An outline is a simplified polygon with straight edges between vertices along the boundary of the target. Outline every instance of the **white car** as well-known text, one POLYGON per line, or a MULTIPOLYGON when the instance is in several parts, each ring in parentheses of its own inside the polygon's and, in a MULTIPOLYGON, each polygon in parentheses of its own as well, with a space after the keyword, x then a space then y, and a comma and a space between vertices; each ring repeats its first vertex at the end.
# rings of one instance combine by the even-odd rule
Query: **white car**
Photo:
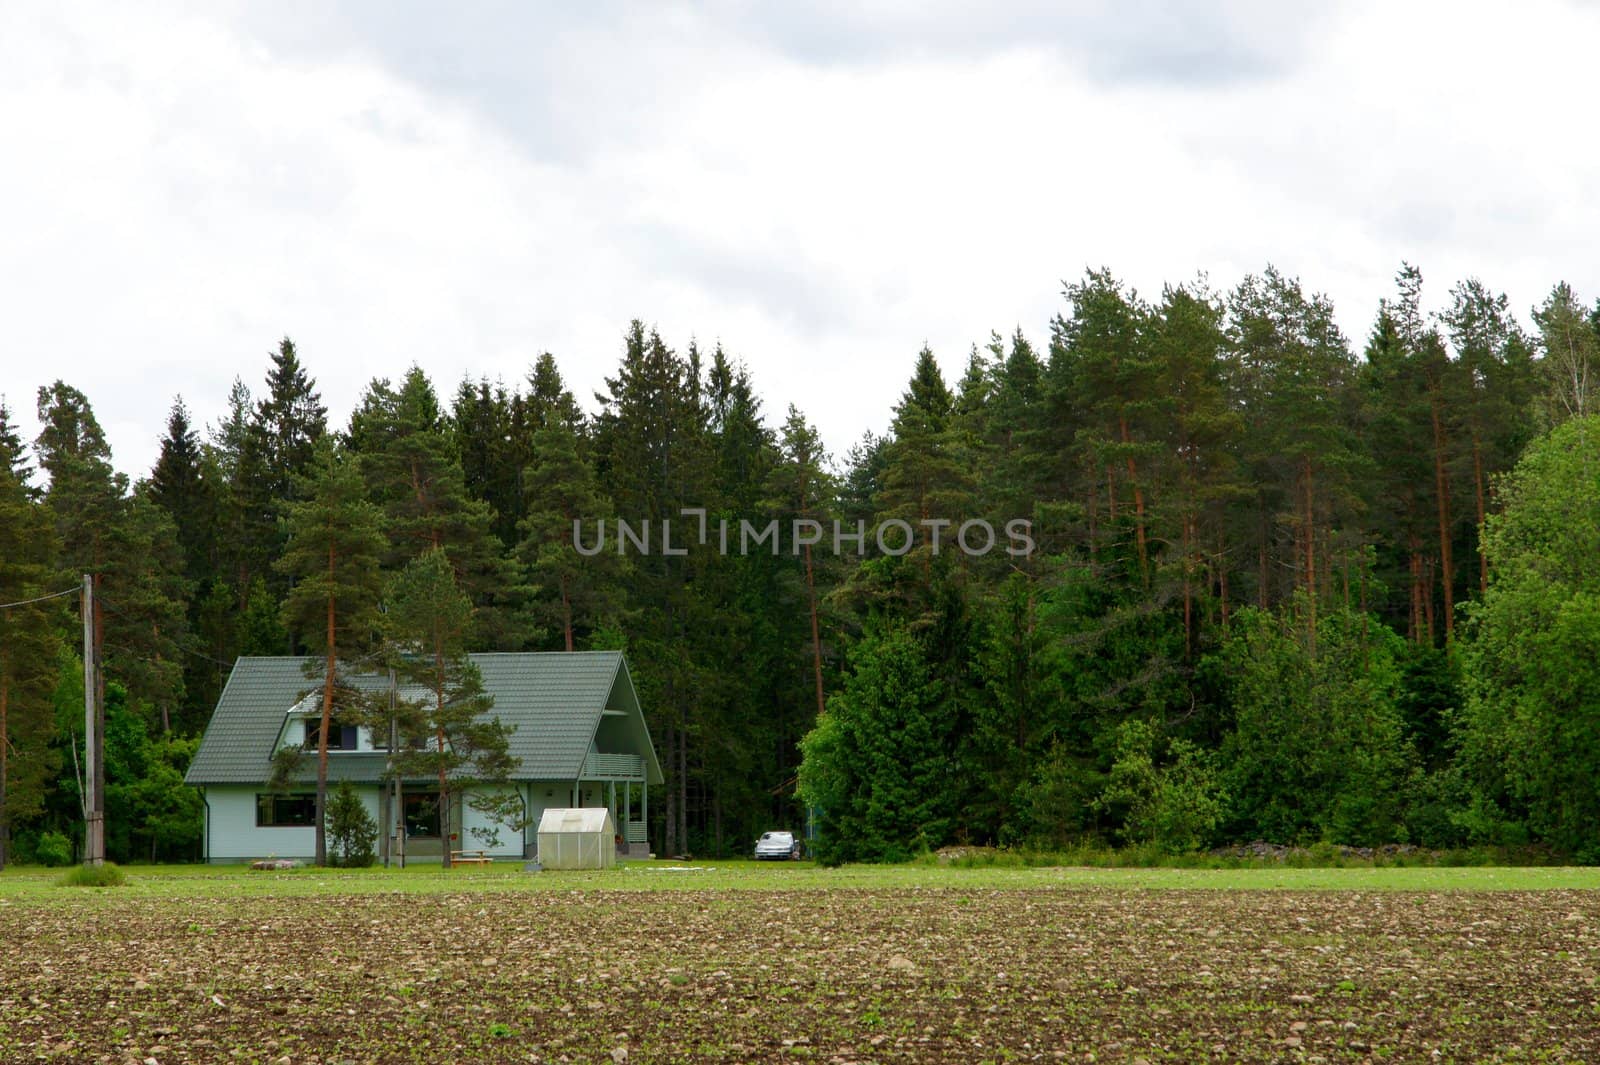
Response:
POLYGON ((770 831, 763 834, 754 847, 754 857, 759 860, 798 860, 802 857, 803 849, 801 841, 792 831, 770 831))

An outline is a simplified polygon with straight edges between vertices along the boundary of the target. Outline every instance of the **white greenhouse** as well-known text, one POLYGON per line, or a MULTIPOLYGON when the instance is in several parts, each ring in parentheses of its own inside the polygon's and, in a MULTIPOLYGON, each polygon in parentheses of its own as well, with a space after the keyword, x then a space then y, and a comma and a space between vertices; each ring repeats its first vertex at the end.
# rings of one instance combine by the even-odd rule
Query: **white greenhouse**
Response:
POLYGON ((603 807, 587 808, 550 808, 543 811, 537 831, 538 855, 542 868, 551 870, 612 868, 616 860, 615 828, 609 810, 603 807))

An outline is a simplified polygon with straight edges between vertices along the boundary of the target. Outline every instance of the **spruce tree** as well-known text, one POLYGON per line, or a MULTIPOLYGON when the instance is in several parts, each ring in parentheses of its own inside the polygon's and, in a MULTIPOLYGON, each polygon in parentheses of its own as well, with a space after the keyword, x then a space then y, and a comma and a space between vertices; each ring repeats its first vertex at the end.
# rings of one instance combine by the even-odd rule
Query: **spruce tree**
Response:
POLYGON ((209 708, 195 707, 190 715, 181 714, 185 703, 183 650, 188 642, 188 605, 193 586, 184 576, 184 561, 174 523, 168 513, 151 499, 148 483, 141 483, 131 495, 114 534, 114 551, 104 575, 102 599, 108 614, 105 654, 108 671, 125 685, 133 707, 146 715, 151 728, 159 724, 162 734, 173 732, 175 718, 180 732, 198 731, 209 708))
POLYGON ((627 636, 635 661, 651 663, 640 671, 641 696, 660 708, 653 719, 667 779, 662 850, 672 855, 687 851, 690 746, 702 729, 701 694, 707 681, 700 641, 709 630, 708 604, 697 594, 692 580, 705 552, 697 546, 686 555, 666 555, 659 540, 663 520, 675 522, 680 540, 673 549, 685 549, 683 508, 713 507, 711 486, 714 458, 696 348, 681 357, 636 319, 627 332, 622 360, 615 376, 607 378, 593 435, 598 482, 620 518, 636 529, 643 523, 653 530, 655 548, 642 557, 632 558, 627 636))
POLYGON ((614 551, 601 550, 591 555, 580 554, 574 536, 586 537, 585 552, 593 548, 600 529, 611 523, 611 506, 600 494, 591 468, 579 457, 577 437, 567 424, 557 419, 533 434, 533 460, 523 477, 529 509, 521 524, 518 554, 534 587, 532 601, 536 622, 553 627, 560 633, 560 647, 569 652, 577 647, 577 632, 592 630, 615 605, 618 579, 624 567, 614 551))
MULTIPOLYGON (((967 515, 973 495, 955 430, 956 403, 929 348, 921 349, 911 381, 896 408, 882 474, 882 488, 876 507, 879 520, 896 519, 910 524, 915 548, 912 553, 922 559, 925 574, 930 555, 949 553, 955 528, 967 515), (935 552, 935 536, 941 543, 935 552)), ((885 546, 895 551, 900 547, 890 539, 904 533, 885 533, 885 546)))
POLYGON ((43 809, 44 801, 59 764, 58 752, 51 747, 54 730, 53 692, 57 681, 60 647, 57 634, 59 602, 25 602, 56 590, 52 561, 54 537, 49 514, 28 489, 29 473, 19 441, 11 428, 9 411, 0 403, 0 603, 18 603, 0 610, 0 871, 8 862, 13 825, 43 809))
POLYGON ((455 448, 460 457, 464 487, 471 498, 487 505, 493 515, 491 530, 501 545, 514 545, 518 540, 517 527, 526 513, 522 474, 533 453, 527 421, 524 396, 510 394, 502 383, 492 387, 486 379, 475 383, 463 379, 453 403, 450 421, 455 448))
POLYGON ((239 448, 232 484, 238 513, 239 589, 242 607, 257 577, 264 577, 274 595, 282 596, 288 579, 273 564, 284 553, 286 518, 291 505, 302 498, 300 493, 320 441, 326 432, 326 411, 292 341, 285 336, 272 354, 264 396, 257 404, 239 448))
POLYGON ((191 426, 188 411, 181 396, 176 398, 168 416, 167 434, 161 442, 159 457, 150 477, 150 498, 171 517, 184 561, 184 572, 190 581, 197 583, 208 577, 215 568, 214 560, 217 512, 216 493, 217 485, 206 476, 206 464, 198 436, 191 426))

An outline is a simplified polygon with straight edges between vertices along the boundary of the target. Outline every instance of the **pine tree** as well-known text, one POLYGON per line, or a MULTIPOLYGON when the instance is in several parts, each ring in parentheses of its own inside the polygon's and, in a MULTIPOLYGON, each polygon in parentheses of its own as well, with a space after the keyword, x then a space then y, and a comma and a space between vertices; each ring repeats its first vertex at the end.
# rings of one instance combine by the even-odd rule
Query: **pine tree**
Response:
MULTIPOLYGON (((50 488, 46 498, 59 545, 60 577, 69 580, 79 574, 88 574, 94 586, 96 606, 91 617, 94 647, 105 647, 106 613, 102 599, 105 574, 112 564, 117 530, 126 510, 127 481, 111 467, 109 447, 84 394, 58 380, 51 386, 38 391, 38 415, 43 428, 35 443, 41 465, 50 476, 50 488)), ((94 690, 90 696, 98 734, 105 735, 106 670, 101 662, 94 664, 94 690)), ((99 760, 87 793, 105 796, 104 762, 99 760)))
POLYGON ((1181 589, 1186 655, 1198 646, 1200 624, 1195 605, 1205 592, 1215 594, 1221 623, 1226 626, 1228 605, 1226 509, 1249 495, 1238 470, 1238 451, 1243 437, 1243 420, 1230 403, 1221 302, 1202 287, 1168 286, 1149 320, 1145 343, 1158 372, 1155 386, 1164 398, 1159 405, 1164 426, 1157 429, 1161 459, 1152 461, 1153 473, 1168 501, 1152 510, 1163 540, 1177 547, 1167 571, 1175 571, 1181 589))
POLYGON ((329 442, 322 443, 299 494, 302 498, 290 506, 288 547, 276 568, 294 584, 283 605, 283 623, 315 656, 307 665, 307 678, 318 682, 322 695, 317 747, 317 777, 315 807, 315 859, 318 865, 326 864, 325 813, 327 789, 327 742, 337 702, 343 697, 342 670, 371 648, 378 625, 377 605, 380 587, 379 559, 384 549, 381 512, 365 499, 364 487, 353 458, 329 442))
POLYGON ((444 549, 476 605, 484 609, 480 621, 488 624, 487 643, 501 648, 512 645, 509 623, 499 608, 505 604, 506 581, 499 557, 500 546, 490 532, 492 515, 488 507, 468 494, 456 443, 430 382, 418 366, 410 369, 398 390, 389 389, 387 382, 374 382, 353 420, 349 436, 371 499, 382 508, 389 547, 384 562, 393 570, 428 550, 444 549))
POLYGON ((1468 440, 1467 461, 1474 502, 1471 542, 1478 557, 1478 593, 1487 590, 1489 577, 1487 556, 1482 550, 1480 532, 1489 512, 1490 479, 1510 469, 1533 434, 1526 414, 1536 390, 1537 369, 1533 360, 1533 346, 1509 312, 1509 302, 1503 294, 1493 294, 1480 282, 1472 278, 1452 288, 1452 305, 1441 317, 1465 379, 1464 426, 1468 440))
MULTIPOLYGON (((781 433, 781 462, 770 476, 781 514, 788 514, 792 522, 813 522, 827 530, 827 503, 834 494, 826 467, 827 457, 818 432, 791 403, 781 433)), ((803 546, 806 603, 809 623, 811 669, 817 717, 825 712, 822 641, 820 633, 817 567, 811 544, 807 541, 803 546)))
POLYGON ((398 731, 403 741, 394 756, 394 772, 403 777, 428 775, 436 780, 444 866, 451 865, 452 815, 455 795, 472 784, 504 785, 513 765, 509 750, 509 732, 499 720, 487 716, 494 700, 485 692, 477 669, 467 656, 467 638, 471 628, 473 605, 457 584, 449 557, 441 548, 433 548, 414 559, 388 584, 385 630, 393 648, 392 665, 403 683, 422 689, 426 696, 403 707, 398 731))
MULTIPOLYGON (((1145 467, 1161 450, 1153 443, 1163 416, 1162 405, 1167 399, 1157 387, 1158 369, 1142 336, 1150 311, 1134 292, 1126 292, 1108 271, 1089 271, 1083 281, 1066 287, 1066 295, 1072 306, 1071 317, 1058 318, 1054 326, 1057 344, 1067 349, 1059 365, 1070 370, 1070 376, 1057 375, 1056 388, 1064 393, 1063 400, 1074 410, 1077 427, 1073 443, 1082 467, 1104 475, 1107 519, 1116 528, 1118 511, 1131 503, 1134 559, 1140 581, 1149 580, 1148 480, 1145 467)), ((1098 489, 1092 493, 1091 508, 1098 508, 1098 489)))
POLYGON ((38 415, 43 428, 35 443, 43 469, 49 474, 51 485, 47 496, 63 554, 62 561, 68 571, 102 573, 111 561, 113 533, 126 508, 127 479, 112 468, 110 449, 86 397, 78 390, 59 381, 38 391, 38 415))
POLYGON ((1247 277, 1229 299, 1228 330, 1243 404, 1250 425, 1246 462, 1259 491, 1255 547, 1258 554, 1258 594, 1263 604, 1287 598, 1277 586, 1273 570, 1284 563, 1305 593, 1306 625, 1314 635, 1319 601, 1328 589, 1329 546, 1338 527, 1360 506, 1355 487, 1363 464, 1353 436, 1355 363, 1326 297, 1306 295, 1300 284, 1269 267, 1260 277, 1247 277), (1277 527, 1281 515, 1287 516, 1292 545, 1286 560, 1278 550, 1277 527))

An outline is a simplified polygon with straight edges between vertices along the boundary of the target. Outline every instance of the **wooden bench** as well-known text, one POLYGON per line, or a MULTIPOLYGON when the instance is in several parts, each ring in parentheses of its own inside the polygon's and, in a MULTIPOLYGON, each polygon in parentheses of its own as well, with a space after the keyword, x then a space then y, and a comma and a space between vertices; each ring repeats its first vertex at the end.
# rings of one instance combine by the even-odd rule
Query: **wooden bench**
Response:
POLYGON ((491 864, 494 859, 481 850, 472 851, 452 850, 451 855, 451 865, 484 865, 491 864))

